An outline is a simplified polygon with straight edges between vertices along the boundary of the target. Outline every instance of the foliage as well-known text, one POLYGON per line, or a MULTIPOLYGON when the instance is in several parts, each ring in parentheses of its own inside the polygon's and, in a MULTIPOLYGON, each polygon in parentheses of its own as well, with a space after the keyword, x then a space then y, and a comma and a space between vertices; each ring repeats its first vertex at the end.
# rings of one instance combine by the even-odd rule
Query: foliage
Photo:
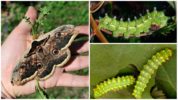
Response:
POLYGON ((36 94, 37 98, 49 99, 47 98, 49 98, 47 94, 44 89, 40 87, 39 82, 40 81, 36 80, 36 94))
MULTIPOLYGON (((151 92, 152 94, 152 89, 155 85, 160 89, 158 90, 162 90, 165 94, 167 98, 176 98, 176 45, 172 44, 152 44, 148 45, 144 44, 140 45, 128 45, 116 45, 112 44, 114 45, 91 45, 91 49, 90 74, 91 93, 91 97, 93 97, 93 88, 99 83, 107 79, 115 76, 130 75, 134 75, 136 74, 134 68, 131 66, 136 66, 137 69, 140 70, 142 69, 144 64, 157 52, 167 47, 167 48, 171 48, 173 51, 173 55, 168 62, 159 67, 157 73, 151 77, 151 79, 147 85, 147 87, 144 92, 142 97, 145 98, 153 98, 151 92)), ((133 91, 133 86, 129 87, 131 88, 124 89, 121 91, 111 92, 107 94, 102 96, 102 98, 135 98, 131 95, 133 91)))
POLYGON ((49 31, 61 25, 66 24, 81 25, 88 24, 88 2, 80 2, 72 1, 74 2, 60 1, 56 1, 52 2, 48 1, 43 2, 38 1, 40 2, 9 2, 11 3, 2 2, 2 16, 1 14, 2 22, 2 26, 1 24, 2 32, 2 40, 1 42, 3 43, 5 39, 12 30, 17 26, 21 19, 22 20, 24 16, 24 15, 28 8, 28 6, 33 6, 38 10, 42 8, 48 9, 50 10, 50 14, 43 20, 43 24, 40 28, 39 26, 38 32, 40 33, 44 32, 44 33, 49 31))

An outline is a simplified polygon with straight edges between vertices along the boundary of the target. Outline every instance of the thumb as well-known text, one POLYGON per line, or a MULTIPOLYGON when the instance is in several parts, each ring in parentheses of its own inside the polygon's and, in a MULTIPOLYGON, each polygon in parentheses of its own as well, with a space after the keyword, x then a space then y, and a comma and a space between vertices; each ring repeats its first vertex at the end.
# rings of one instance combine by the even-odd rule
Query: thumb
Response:
MULTIPOLYGON (((3 76, 2 81, 3 85, 4 83, 4 88, 8 90, 11 95, 15 95, 14 94, 12 90, 12 84, 10 82, 11 73, 17 62, 21 55, 23 54, 27 47, 27 40, 30 39, 30 34, 29 34, 31 30, 32 26, 23 19, 16 28, 12 31, 3 44, 1 50, 1 58, 4 58, 0 60, 2 61, 1 66, 3 67, 0 69, 4 71, 0 74, 3 76)), ((29 7, 27 12, 25 16, 29 18, 33 24, 36 19, 37 15, 37 11, 33 7, 29 7)), ((4 92, 4 93, 8 95, 8 93, 4 92)))
MULTIPOLYGON (((7 66, 9 63, 9 61, 13 61, 13 64, 15 64, 18 57, 22 55, 22 53, 26 50, 27 46, 30 43, 26 43, 29 41, 27 40, 32 40, 32 39, 29 33, 30 33, 32 26, 30 25, 23 19, 19 24, 10 34, 4 42, 1 49, 2 50, 1 53, 2 54, 1 57, 6 58, 1 60, 2 61, 2 65, 0 66, 7 66), (14 53, 15 52, 17 53, 14 53)), ((33 7, 29 7, 27 12, 25 16, 29 17, 31 22, 32 22, 33 24, 36 19, 37 15, 37 11, 33 7)))

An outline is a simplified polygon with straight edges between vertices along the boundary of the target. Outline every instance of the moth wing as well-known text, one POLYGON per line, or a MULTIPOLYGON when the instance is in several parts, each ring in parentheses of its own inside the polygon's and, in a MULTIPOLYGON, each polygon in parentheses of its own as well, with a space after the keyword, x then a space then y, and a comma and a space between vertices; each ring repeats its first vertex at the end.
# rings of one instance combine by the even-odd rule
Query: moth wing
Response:
POLYGON ((56 47, 55 45, 55 47, 60 50, 62 50, 68 48, 71 44, 72 42, 78 34, 78 31, 76 31, 73 25, 64 25, 62 26, 61 26, 57 28, 52 32, 55 34, 53 34, 55 38, 56 47))
POLYGON ((42 67, 42 68, 38 70, 38 73, 37 78, 41 79, 39 80, 44 80, 51 76, 54 72, 55 68, 56 67, 60 67, 67 63, 67 62, 69 59, 71 55, 70 56, 70 51, 71 50, 67 49, 63 51, 58 51, 60 52, 64 52, 58 55, 59 56, 54 56, 54 59, 53 59, 49 61, 47 61, 49 62, 45 64, 47 65, 43 65, 46 67, 42 67))
POLYGON ((39 37, 37 40, 38 41, 48 37, 49 35, 51 40, 50 40, 47 42, 55 41, 55 45, 57 49, 62 50, 68 48, 71 44, 72 42, 78 34, 79 33, 76 29, 75 31, 75 27, 72 25, 64 25, 60 26, 53 30, 39 37))
POLYGON ((13 71, 12 76, 11 82, 14 86, 14 84, 17 85, 22 85, 31 80, 35 78, 37 74, 38 67, 37 65, 39 64, 36 64, 40 61, 36 55, 37 54, 34 54, 32 55, 27 58, 22 58, 19 63, 18 63, 13 71))
POLYGON ((48 37, 44 38, 45 39, 33 41, 31 46, 28 52, 25 56, 25 57, 32 56, 30 55, 35 54, 38 49, 38 45, 39 46, 46 44, 46 43, 50 37, 48 34, 48 37))

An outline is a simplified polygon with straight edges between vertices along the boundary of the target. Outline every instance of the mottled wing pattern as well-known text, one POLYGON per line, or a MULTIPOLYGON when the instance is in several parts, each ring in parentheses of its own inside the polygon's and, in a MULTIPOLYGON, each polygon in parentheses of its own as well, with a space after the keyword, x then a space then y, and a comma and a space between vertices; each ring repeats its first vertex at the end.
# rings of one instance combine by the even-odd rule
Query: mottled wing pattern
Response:
MULTIPOLYGON (((74 27, 70 25, 66 25, 68 26, 62 26, 55 29, 54 32, 55 33, 53 37, 55 42, 55 47, 60 50, 63 49, 64 49, 68 48, 71 44, 71 43, 78 34, 78 33, 75 29, 74 31, 74 27)), ((51 40, 53 40, 52 38, 51 40)))
POLYGON ((52 58, 48 60, 47 61, 44 57, 41 61, 42 61, 42 67, 38 69, 38 71, 37 78, 40 78, 38 79, 43 80, 51 76, 53 73, 55 69, 55 67, 60 67, 67 63, 68 59, 69 61, 70 55, 70 50, 68 49, 61 51, 57 51, 59 52, 55 54, 57 55, 52 56, 52 58))
POLYGON ((64 25, 57 28, 50 32, 45 34, 43 38, 38 39, 32 42, 31 48, 28 51, 20 60, 13 71, 11 82, 12 84, 21 85, 22 85, 31 80, 35 78, 37 78, 41 80, 44 80, 52 75, 55 69, 55 67, 61 67, 65 64, 66 64, 70 57, 70 51, 68 48, 71 44, 75 37, 77 36, 78 32, 75 30, 73 25, 64 25))
POLYGON ((19 85, 23 84, 28 81, 33 79, 37 74, 39 68, 38 64, 41 62, 40 59, 35 55, 37 54, 32 54, 34 55, 29 56, 26 58, 21 59, 21 60, 18 64, 13 71, 11 82, 13 84, 19 85))

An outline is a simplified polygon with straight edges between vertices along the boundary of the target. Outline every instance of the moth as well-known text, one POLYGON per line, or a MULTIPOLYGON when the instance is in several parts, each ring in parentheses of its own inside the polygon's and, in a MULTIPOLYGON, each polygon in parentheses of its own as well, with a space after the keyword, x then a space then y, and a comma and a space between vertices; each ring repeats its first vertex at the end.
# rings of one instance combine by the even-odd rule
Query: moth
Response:
POLYGON ((117 77, 117 78, 108 79, 108 80, 103 82, 99 84, 93 89, 94 93, 94 97, 97 98, 103 95, 104 94, 108 93, 108 92, 116 90, 120 90, 127 87, 127 86, 132 85, 135 81, 135 80, 134 76, 130 75, 126 75, 128 76, 117 77))
POLYGON ((134 20, 131 21, 129 17, 128 20, 129 21, 123 21, 123 19, 117 20, 116 17, 112 18, 110 17, 106 14, 104 18, 100 18, 99 21, 99 29, 105 29, 111 31, 114 38, 115 37, 124 36, 125 38, 134 37, 132 36, 139 37, 142 35, 140 34, 149 33, 149 31, 155 31, 167 25, 167 22, 169 18, 167 15, 166 17, 163 11, 157 11, 156 8, 156 6, 152 12, 151 11, 150 13, 148 9, 146 15, 142 16, 141 14, 140 17, 140 18, 135 17, 134 20))
POLYGON ((168 48, 166 48, 164 49, 159 52, 158 51, 155 55, 154 54, 150 60, 148 60, 147 64, 144 65, 143 68, 140 73, 136 82, 136 84, 133 91, 132 95, 136 98, 141 98, 142 96, 142 94, 147 86, 148 83, 151 78, 151 77, 156 71, 160 65, 163 65, 161 64, 169 60, 172 55, 172 50, 168 48))
POLYGON ((63 25, 41 36, 36 40, 33 41, 31 45, 31 46, 20 59, 16 66, 15 67, 12 74, 11 83, 14 85, 22 85, 31 80, 35 79, 35 78, 39 80, 44 80, 51 76, 53 73, 55 69, 55 67, 61 67, 65 65, 68 61, 70 58, 71 54, 69 48, 69 47, 78 34, 78 32, 73 25, 63 25))

